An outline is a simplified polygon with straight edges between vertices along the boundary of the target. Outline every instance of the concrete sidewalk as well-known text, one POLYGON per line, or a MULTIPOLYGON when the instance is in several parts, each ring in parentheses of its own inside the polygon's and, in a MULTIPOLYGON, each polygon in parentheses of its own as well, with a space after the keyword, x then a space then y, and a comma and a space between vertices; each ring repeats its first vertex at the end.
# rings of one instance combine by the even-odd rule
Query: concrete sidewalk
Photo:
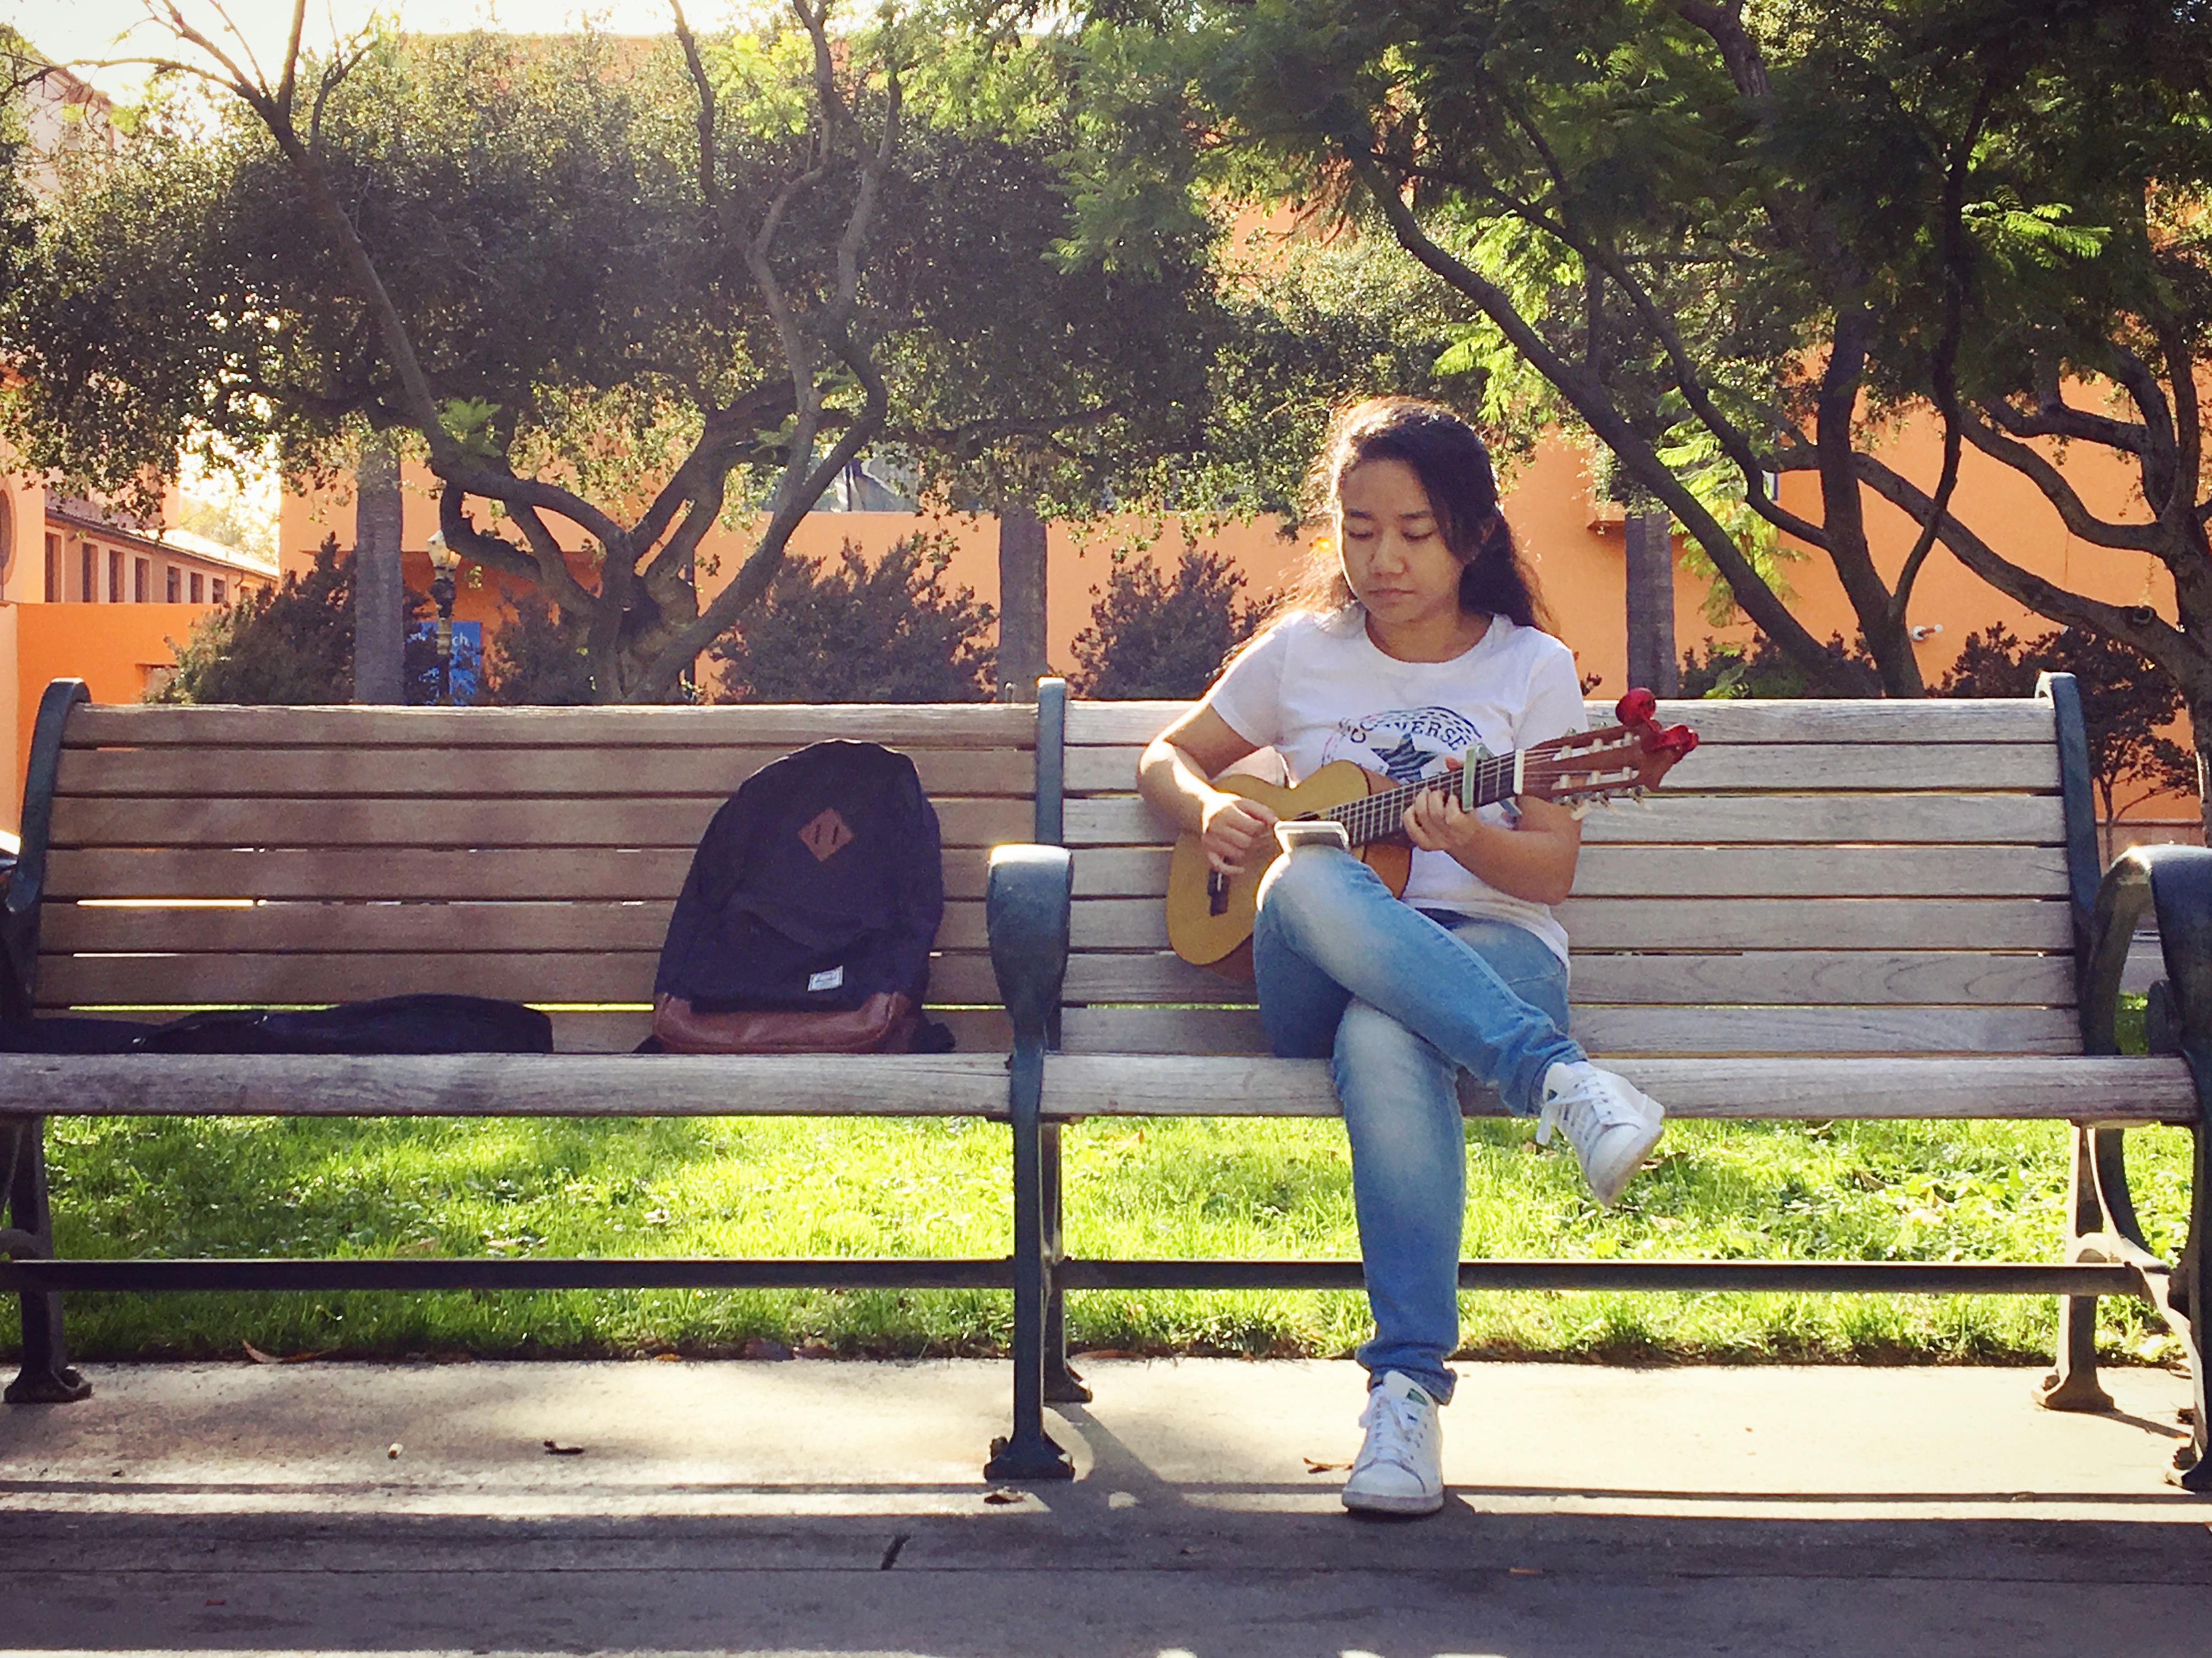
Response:
POLYGON ((88 1404, 0 1411, 0 1651, 730 1652, 1324 1658, 1711 1653, 2212 1653, 2212 1505, 2162 1483, 2186 1387, 2164 1372, 2111 1372, 2118 1415, 2058 1417, 2033 1408, 2027 1370, 1469 1366, 1445 1422, 1452 1502, 1437 1519, 1406 1525, 1352 1521, 1335 1503, 1336 1468, 1357 1448, 1361 1374, 1346 1363, 1092 1362, 1097 1401, 1054 1419, 1080 1469, 1074 1483, 995 1492, 978 1475, 988 1439, 1005 1430, 1005 1367, 969 1363, 95 1366, 88 1404))

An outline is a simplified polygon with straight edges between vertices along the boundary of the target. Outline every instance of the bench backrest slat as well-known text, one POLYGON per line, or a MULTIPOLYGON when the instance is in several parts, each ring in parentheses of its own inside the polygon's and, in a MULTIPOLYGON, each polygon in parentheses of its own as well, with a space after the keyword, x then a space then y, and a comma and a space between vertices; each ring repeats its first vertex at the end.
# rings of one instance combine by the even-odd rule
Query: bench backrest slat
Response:
MULTIPOLYGON (((1929 702, 1705 702, 1662 705, 1662 720, 1693 724, 1704 740, 1650 806, 1590 815, 1574 896, 1557 912, 1573 939, 1575 1028, 1596 1052, 1618 1054, 1916 1053, 2039 1054, 2079 1052, 2063 823, 2051 706, 2027 700, 1929 702)), ((1070 1052, 1263 1052, 1249 990, 1180 963, 1167 951, 1159 908, 1170 839, 1133 793, 1133 765, 1141 744, 1180 712, 1175 703, 1070 705, 1066 838, 1075 851, 1076 908, 1063 1036, 1070 1052)), ((1610 720, 1609 708, 1591 704, 1592 724, 1610 720)))

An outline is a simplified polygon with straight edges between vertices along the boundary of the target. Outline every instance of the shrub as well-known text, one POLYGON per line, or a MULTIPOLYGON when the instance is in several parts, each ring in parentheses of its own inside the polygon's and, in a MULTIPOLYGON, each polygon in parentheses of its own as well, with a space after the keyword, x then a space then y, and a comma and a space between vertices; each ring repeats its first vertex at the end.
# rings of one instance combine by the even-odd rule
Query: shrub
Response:
POLYGON ((1948 697, 2032 697, 2040 671, 2074 674, 2080 691, 2091 768, 2105 817, 2109 822, 2154 795, 2168 792, 2195 795, 2197 783, 2196 757, 2189 748, 2164 733, 2180 713, 2179 688, 2151 663, 2122 642, 2068 627, 2023 643, 2000 626, 1967 635, 1950 672, 1931 695, 1948 697), (2124 804, 2116 804, 2119 790, 2132 783, 2143 787, 2124 804))
POLYGON ((1192 547, 1186 549, 1172 577, 1164 579, 1152 558, 1119 562, 1092 611, 1091 624, 1073 640, 1075 686, 1083 695, 1098 699, 1192 699, 1202 694, 1232 653, 1265 619, 1261 606, 1242 599, 1245 577, 1224 556, 1192 547))
POLYGON ((951 556, 950 538, 916 536, 896 543, 872 568, 849 542, 835 562, 788 559, 775 578, 767 597, 711 653, 721 665, 719 701, 741 702, 897 702, 988 700, 992 694, 994 612, 965 586, 948 591, 944 583, 951 556))
POLYGON ((322 704, 349 702, 353 693, 353 561, 330 537, 319 547, 311 569, 289 574, 276 588, 247 591, 235 603, 200 617, 184 645, 174 644, 175 666, 166 682, 148 692, 147 701, 167 703, 322 704))
MULTIPOLYGON (((1680 695, 1685 698, 1831 698, 1844 695, 1812 679, 1789 655, 1763 634, 1757 634, 1748 647, 1706 640, 1705 660, 1700 661, 1694 647, 1685 653, 1680 677, 1680 695)), ((1872 659, 1861 645, 1846 647, 1839 635, 1833 635, 1825 649, 1839 663, 1854 663, 1871 668, 1872 659)))
MULTIPOLYGON (((327 536, 309 570, 288 574, 277 587, 245 592, 236 603, 202 616, 182 647, 172 642, 176 661, 168 679, 146 694, 149 702, 283 705, 343 704, 353 700, 355 647, 354 559, 327 536)), ((404 599, 410 624, 404 645, 404 689, 409 704, 428 705, 438 700, 438 658, 433 630, 420 625, 433 613, 428 597, 410 590, 404 599)), ((477 670, 466 638, 456 634, 454 665, 456 683, 465 686, 477 670)))
POLYGON ((493 704, 513 706, 569 706, 592 703, 593 690, 586 650, 586 626, 533 589, 507 603, 505 620, 485 649, 485 700, 493 704))

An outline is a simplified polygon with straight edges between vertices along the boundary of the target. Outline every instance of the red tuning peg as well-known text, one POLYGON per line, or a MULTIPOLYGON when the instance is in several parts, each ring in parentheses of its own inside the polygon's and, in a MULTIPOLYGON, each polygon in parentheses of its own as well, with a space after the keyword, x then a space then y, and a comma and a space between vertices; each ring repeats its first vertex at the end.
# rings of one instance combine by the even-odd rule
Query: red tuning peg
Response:
POLYGON ((1656 714, 1656 700, 1653 692, 1646 688, 1632 688, 1616 704, 1616 716, 1622 725, 1634 725, 1650 720, 1656 714))
POLYGON ((1698 744, 1698 738, 1695 732, 1686 726, 1678 724, 1662 729, 1647 746, 1655 750, 1662 750, 1674 753, 1678 760, 1692 751, 1698 744))

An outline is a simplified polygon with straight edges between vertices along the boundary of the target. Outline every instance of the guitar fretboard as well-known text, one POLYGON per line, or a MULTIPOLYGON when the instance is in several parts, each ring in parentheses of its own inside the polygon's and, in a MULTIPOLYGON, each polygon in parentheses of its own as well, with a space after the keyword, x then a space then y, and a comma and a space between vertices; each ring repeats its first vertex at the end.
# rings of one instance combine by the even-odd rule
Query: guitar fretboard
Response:
MULTIPOLYGON (((1369 795, 1324 811, 1319 816, 1344 825, 1352 845, 1363 845, 1401 833, 1403 813, 1419 796, 1443 790, 1461 793, 1461 774, 1454 773, 1369 795)), ((1516 756, 1511 754, 1468 762, 1467 770, 1471 779, 1473 805, 1479 807, 1505 799, 1511 793, 1516 756)))

